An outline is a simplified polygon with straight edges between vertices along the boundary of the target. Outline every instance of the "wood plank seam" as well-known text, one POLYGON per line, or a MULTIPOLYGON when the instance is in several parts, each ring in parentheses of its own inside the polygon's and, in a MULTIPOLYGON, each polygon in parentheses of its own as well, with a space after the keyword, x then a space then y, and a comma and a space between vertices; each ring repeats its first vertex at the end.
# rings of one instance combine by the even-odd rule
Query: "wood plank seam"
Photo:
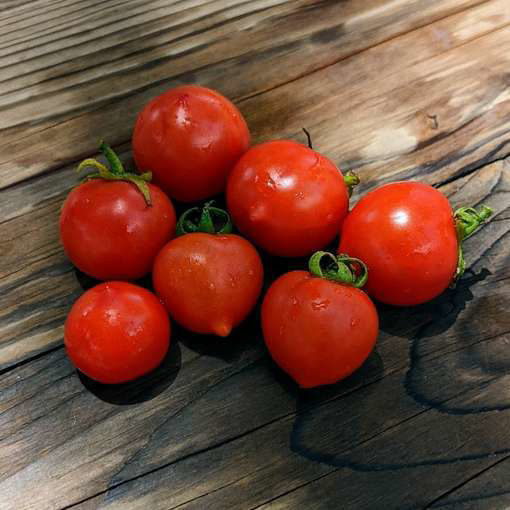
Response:
POLYGON ((507 461, 510 457, 510 455, 508 455, 499 460, 493 464, 481 470, 463 482, 457 485, 448 491, 433 500, 424 507, 423 506, 423 510, 428 510, 434 507, 438 503, 449 495, 453 494, 466 485, 486 472, 489 471, 498 465, 503 463, 507 461))

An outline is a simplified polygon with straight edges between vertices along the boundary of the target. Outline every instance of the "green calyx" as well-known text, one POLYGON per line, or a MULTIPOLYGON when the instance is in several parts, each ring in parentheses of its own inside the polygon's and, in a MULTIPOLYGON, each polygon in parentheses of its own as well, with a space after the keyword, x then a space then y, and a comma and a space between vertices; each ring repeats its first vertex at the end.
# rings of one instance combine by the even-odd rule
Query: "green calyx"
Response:
POLYGON ((359 259, 350 257, 345 254, 340 254, 336 256, 330 252, 318 251, 312 255, 309 261, 309 270, 312 275, 330 280, 335 282, 353 286, 353 287, 360 288, 364 286, 368 277, 368 270, 365 264, 359 259))
POLYGON ((130 173, 126 171, 116 153, 112 150, 110 146, 103 141, 101 141, 99 149, 108 162, 109 166, 106 166, 95 159, 89 158, 81 162, 77 169, 77 173, 86 168, 94 168, 96 172, 86 175, 84 179, 86 181, 92 179, 119 180, 130 182, 134 184, 142 194, 148 207, 152 205, 150 190, 148 184, 152 178, 152 173, 148 172, 141 174, 130 173))
POLYGON ((457 281, 461 278, 465 271, 466 267, 462 245, 463 241, 471 236, 491 217, 493 211, 489 206, 482 205, 478 212, 475 208, 469 207, 463 207, 454 212, 458 242, 458 257, 457 266, 452 285, 455 285, 457 281))
POLYGON ((360 177, 352 171, 350 170, 345 173, 344 177, 344 181, 347 188, 349 197, 351 197, 354 189, 360 182, 360 177))
POLYGON ((226 234, 231 233, 233 228, 230 216, 225 210, 213 206, 214 201, 209 201, 202 207, 194 207, 184 212, 179 219, 177 223, 176 232, 178 236, 189 233, 200 232, 215 234, 226 234))

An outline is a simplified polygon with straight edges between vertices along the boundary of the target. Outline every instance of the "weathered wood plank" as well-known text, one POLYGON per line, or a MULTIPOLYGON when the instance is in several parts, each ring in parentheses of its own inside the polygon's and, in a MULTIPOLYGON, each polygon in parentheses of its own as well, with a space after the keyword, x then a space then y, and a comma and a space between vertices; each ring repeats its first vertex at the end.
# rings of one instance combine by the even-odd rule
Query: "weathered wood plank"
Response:
MULTIPOLYGON (((368 508, 379 500, 384 508, 402 508, 405 502, 427 502, 497 459, 489 454, 510 448, 510 437, 504 420, 510 404, 498 388, 507 382, 506 372, 492 373, 489 365, 507 360, 504 348, 510 325, 507 293, 508 255, 510 177, 505 162, 499 162, 443 187, 455 204, 483 200, 496 209, 496 220, 468 241, 468 255, 478 276, 467 276, 456 291, 450 291, 436 302, 409 310, 381 307, 382 331, 377 352, 359 373, 338 386, 319 391, 300 393, 272 367, 263 350, 255 319, 247 324, 220 353, 224 355, 234 348, 231 359, 195 355, 191 349, 214 351, 214 347, 180 332, 183 366, 172 386, 148 402, 129 407, 115 406, 98 400, 82 387, 60 350, 8 373, 0 382, 0 447, 10 460, 0 464, 0 491, 15 508, 61 508, 106 490, 77 508, 135 508, 167 509, 189 504, 189 508, 252 508, 306 483, 309 487, 328 482, 328 492, 321 492, 321 505, 342 503, 342 508, 368 508), (498 416, 479 411, 488 402, 501 408, 498 416), (488 362, 480 368, 479 353, 485 351, 488 362), (452 414, 453 427, 442 419, 445 412, 452 414), (408 388, 418 384, 424 396, 408 388), (467 429, 458 439, 458 423, 467 429), (388 463, 400 466, 398 471, 386 469, 388 463), (420 490, 411 484, 420 478, 420 490), (405 491, 395 490, 399 480, 405 491), (436 486, 422 482, 428 477, 436 486), (470 414, 452 413, 461 409, 470 414), (439 481, 430 476, 439 472, 439 481)), ((282 499, 282 508, 315 508, 304 488, 282 499)))
POLYGON ((437 183, 509 154, 508 137, 510 130, 509 60, 510 38, 510 3, 490 2, 400 37, 262 95, 241 102, 241 107, 257 130, 258 139, 268 139, 276 131, 283 137, 299 137, 304 125, 316 140, 315 147, 338 162, 342 168, 357 169, 365 184, 357 191, 364 191, 383 177, 387 180, 418 177, 437 183))
POLYGON ((510 501, 510 489, 508 482, 510 475, 510 462, 506 457, 492 467, 466 483, 456 490, 455 489, 447 492, 444 497, 440 497, 427 508, 449 510, 453 509, 460 510, 503 510, 509 507, 510 501))
MULTIPOLYGON (((387 42, 330 68, 241 103, 250 124, 261 138, 287 135, 301 139, 300 126, 311 127, 316 147, 344 165, 346 158, 355 161, 354 153, 374 144, 374 139, 382 139, 387 129, 397 135, 388 138, 390 146, 407 141, 405 133, 414 133, 417 146, 411 153, 386 157, 387 144, 378 144, 374 161, 356 161, 364 181, 357 193, 393 177, 419 177, 434 184, 454 173, 468 172, 481 161, 490 161, 508 153, 509 149, 503 142, 500 150, 492 150, 505 136, 497 133, 505 130, 504 117, 510 115, 510 102, 502 95, 488 107, 486 97, 492 97, 500 82, 483 78, 473 68, 471 62, 474 49, 467 41, 478 47, 494 49, 492 75, 497 77, 510 58, 503 31, 486 34, 491 29, 506 25, 504 0, 496 0, 387 42), (437 138, 426 130, 415 132, 415 118, 426 98, 440 105, 436 111, 439 119, 450 119, 448 129, 437 138), (452 102, 453 84, 471 82, 472 101, 452 102), (419 73, 425 76, 432 66, 440 77, 431 80, 409 81, 419 73), (486 109, 478 121, 466 126, 465 120, 474 109, 486 109), (382 81, 386 84, 379 86, 385 95, 380 95, 376 89, 362 84, 382 81), (444 48, 436 34, 448 34, 448 46, 444 48), (344 76, 349 77, 342 88, 338 85, 344 76), (385 107, 386 103, 393 105, 391 116, 385 107), (390 103, 393 96, 401 98, 398 104, 390 103), (402 65, 412 70, 403 75, 402 65), (358 106, 348 103, 355 96, 358 106), (310 93, 319 97, 310 103, 310 93), (292 110, 291 118, 285 113, 285 108, 292 110), (428 166, 420 161, 437 161, 428 166), (373 98, 367 97, 365 90, 370 90, 373 98), (455 152, 451 147, 464 147, 455 152), (483 136, 485 143, 478 142, 483 136)), ((61 339, 61 325, 69 306, 81 290, 75 275, 58 244, 57 221, 59 206, 69 188, 77 181, 69 166, 44 177, 27 181, 2 191, 0 203, 0 237, 7 241, 0 246, 0 304, 0 369, 19 362, 59 343, 61 339), (20 237, 19 232, 32 232, 20 237)), ((126 145, 122 157, 129 158, 126 145)))
POLYGON ((23 12, 30 8, 34 13, 37 5, 44 3, 48 6, 50 2, 46 0, 3 0, 0 6, 0 12, 3 13, 0 17, 0 21, 3 21, 7 19, 17 19, 21 15, 23 15, 23 12))
MULTIPOLYGON (((154 0, 150 2, 138 2, 136 9, 104 8, 98 28, 94 28, 96 13, 87 18, 87 8, 76 11, 77 21, 85 16, 84 27, 71 22, 66 11, 66 22, 61 24, 62 38, 58 40, 58 32, 48 35, 43 31, 28 40, 6 49, 17 53, 0 52, 0 78, 3 92, 0 96, 0 189, 93 152, 96 138, 104 137, 114 144, 128 141, 136 113, 146 101, 170 86, 184 82, 196 82, 219 89, 234 99, 251 96, 302 76, 397 35, 472 6, 483 4, 482 0, 432 0, 428 2, 371 0, 341 2, 325 0, 262 0, 226 2, 222 1, 188 0, 172 3, 154 0)), ((45 21, 51 25, 58 12, 52 12, 45 21)), ((28 22, 22 18, 19 29, 28 22)))

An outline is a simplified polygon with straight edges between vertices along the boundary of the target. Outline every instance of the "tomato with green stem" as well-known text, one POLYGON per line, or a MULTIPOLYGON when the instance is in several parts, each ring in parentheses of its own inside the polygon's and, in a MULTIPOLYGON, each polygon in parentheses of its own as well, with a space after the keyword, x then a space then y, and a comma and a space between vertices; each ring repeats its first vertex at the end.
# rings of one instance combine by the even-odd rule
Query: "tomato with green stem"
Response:
POLYGON ((319 153, 298 143, 286 139, 264 143, 252 148, 243 155, 229 176, 226 195, 229 212, 239 230, 256 244, 273 255, 292 257, 309 255, 332 241, 338 233, 341 224, 348 211, 349 190, 360 181, 354 174, 350 173, 343 177, 339 169, 328 159, 319 153))
POLYGON ((108 384, 115 384, 130 381, 148 373, 159 365, 168 351, 170 339, 170 323, 165 309, 155 295, 143 288, 127 282, 106 282, 98 285, 86 291, 72 306, 65 323, 64 340, 68 355, 76 368, 94 380, 108 384))
POLYGON ((335 256, 327 252, 317 252, 310 258, 309 271, 294 271, 284 274, 271 285, 263 301, 261 315, 264 338, 270 354, 275 362, 303 388, 307 388, 334 383, 348 376, 361 366, 374 348, 378 332, 378 317, 376 309, 369 297, 360 289, 367 280, 367 270, 362 261, 345 255, 335 256))
POLYGON ((370 271, 366 290, 374 298, 387 304, 405 306, 421 304, 434 298, 463 275, 465 265, 461 243, 476 231, 491 215, 493 210, 483 205, 479 211, 472 208, 461 208, 454 213, 447 199, 440 191, 429 185, 418 182, 395 182, 380 187, 366 194, 351 211, 343 223, 339 251, 363 259, 370 271))
POLYGON ((247 125, 241 113, 233 103, 216 91, 203 87, 187 85, 174 88, 150 101, 138 115, 133 134, 132 142, 134 158, 139 169, 152 172, 156 183, 172 197, 182 202, 192 202, 210 197, 224 190, 227 177, 241 155, 248 149, 250 137, 247 125))
POLYGON ((153 271, 153 284, 156 292, 162 300, 172 318, 188 329, 196 333, 209 334, 225 337, 248 315, 255 305, 261 291, 263 280, 263 268, 261 260, 256 250, 247 240, 231 233, 232 225, 228 214, 209 203, 202 208, 193 208, 183 214, 178 222, 177 231, 180 236, 169 242, 158 255, 155 261, 153 271))
POLYGON ((137 279, 150 272, 155 257, 161 248, 175 235, 176 219, 174 208, 169 198, 156 186, 150 183, 151 177, 150 173, 139 175, 127 172, 118 157, 110 147, 103 142, 99 147, 109 163, 109 168, 94 159, 86 159, 78 166, 78 171, 90 167, 98 171, 87 176, 85 181, 69 193, 61 209, 59 225, 60 229, 60 238, 66 253, 75 266, 86 274, 101 280, 114 280, 137 279))

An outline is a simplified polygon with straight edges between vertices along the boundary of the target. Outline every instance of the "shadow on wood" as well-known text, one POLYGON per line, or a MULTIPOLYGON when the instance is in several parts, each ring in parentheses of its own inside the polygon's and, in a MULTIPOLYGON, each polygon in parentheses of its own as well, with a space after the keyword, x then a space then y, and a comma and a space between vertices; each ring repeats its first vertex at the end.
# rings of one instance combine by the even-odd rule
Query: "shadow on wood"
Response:
POLYGON ((191 350, 200 354, 217 358, 229 363, 233 363, 241 358, 242 353, 257 343, 262 343, 262 333, 258 319, 260 314, 258 305, 245 320, 238 326, 232 330, 231 334, 227 337, 223 338, 213 335, 209 335, 194 333, 187 330, 172 320, 173 333, 173 337, 184 345, 191 350))
POLYGON ((77 371, 80 380, 86 389, 92 393, 98 398, 109 403, 119 405, 128 405, 135 404, 147 401, 157 396, 170 387, 176 378, 181 366, 181 354, 180 347, 177 341, 173 340, 166 356, 160 366, 150 373, 133 381, 120 384, 102 384, 91 379, 81 372, 77 371))

